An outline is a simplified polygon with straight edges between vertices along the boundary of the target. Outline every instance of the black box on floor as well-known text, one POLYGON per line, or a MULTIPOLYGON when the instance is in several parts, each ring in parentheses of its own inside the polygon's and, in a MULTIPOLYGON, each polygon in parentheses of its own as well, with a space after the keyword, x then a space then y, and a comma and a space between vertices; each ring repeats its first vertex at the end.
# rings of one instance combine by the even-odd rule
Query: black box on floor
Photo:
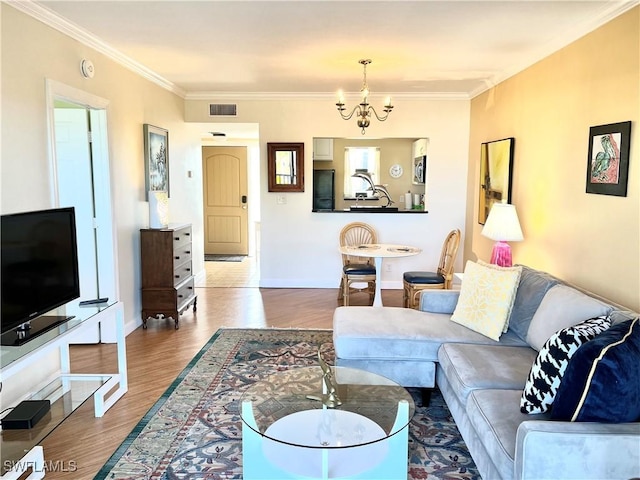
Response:
POLYGON ((2 425, 2 429, 8 430, 23 429, 31 429, 50 409, 50 400, 25 400, 19 404, 6 416, 1 421, 2 425))

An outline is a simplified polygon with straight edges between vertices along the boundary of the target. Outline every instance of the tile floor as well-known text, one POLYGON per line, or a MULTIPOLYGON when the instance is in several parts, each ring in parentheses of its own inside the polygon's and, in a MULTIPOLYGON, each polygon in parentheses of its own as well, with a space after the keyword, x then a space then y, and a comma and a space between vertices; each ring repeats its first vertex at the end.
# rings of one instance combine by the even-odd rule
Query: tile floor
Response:
POLYGON ((223 262, 205 261, 205 267, 206 277, 204 281, 200 281, 196 282, 196 287, 215 288, 227 288, 231 287, 240 288, 244 287, 249 288, 255 288, 259 287, 259 266, 256 256, 247 257, 241 262, 223 262))

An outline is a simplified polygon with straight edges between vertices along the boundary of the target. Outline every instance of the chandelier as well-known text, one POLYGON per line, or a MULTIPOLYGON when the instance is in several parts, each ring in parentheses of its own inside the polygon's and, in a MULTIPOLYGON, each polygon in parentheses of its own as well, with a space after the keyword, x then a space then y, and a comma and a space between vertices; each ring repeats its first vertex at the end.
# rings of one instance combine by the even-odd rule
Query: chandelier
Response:
POLYGON ((384 115, 380 116, 372 106, 368 102, 368 98, 370 91, 367 82, 367 78, 366 67, 373 61, 369 59, 362 59, 358 62, 363 65, 364 72, 363 75, 363 83, 360 91, 362 98, 361 103, 355 106, 349 114, 345 114, 346 109, 342 92, 339 93, 339 98, 336 104, 338 110, 341 116, 344 120, 350 120, 357 112, 357 123, 361 130, 362 135, 365 135, 365 130, 370 124, 370 120, 373 114, 381 122, 385 121, 393 108, 390 97, 387 97, 383 109, 384 115))

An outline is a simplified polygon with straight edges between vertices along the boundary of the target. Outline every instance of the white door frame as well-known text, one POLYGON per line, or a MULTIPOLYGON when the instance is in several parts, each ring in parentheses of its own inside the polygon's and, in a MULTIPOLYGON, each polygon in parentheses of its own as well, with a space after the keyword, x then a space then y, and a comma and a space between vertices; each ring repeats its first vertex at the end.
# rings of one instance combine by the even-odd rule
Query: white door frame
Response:
MULTIPOLYGON (((113 185, 110 179, 110 169, 108 135, 104 134, 93 138, 95 190, 96 206, 96 218, 98 250, 98 261, 102 269, 100 273, 101 281, 109 284, 107 290, 113 292, 114 298, 109 300, 120 300, 118 264, 117 260, 118 256, 116 237, 116 230, 115 212, 113 204, 113 185)), ((46 93, 48 136, 48 149, 51 189, 51 204, 58 207, 59 199, 59 184, 57 176, 57 165, 54 112, 56 100, 62 100, 85 107, 93 111, 104 111, 105 115, 98 115, 92 114, 92 122, 101 122, 99 131, 107 132, 107 121, 109 113, 109 101, 102 98, 51 79, 46 79, 46 93)), ((102 342, 116 342, 116 331, 112 328, 105 328, 101 323, 100 338, 102 342)))

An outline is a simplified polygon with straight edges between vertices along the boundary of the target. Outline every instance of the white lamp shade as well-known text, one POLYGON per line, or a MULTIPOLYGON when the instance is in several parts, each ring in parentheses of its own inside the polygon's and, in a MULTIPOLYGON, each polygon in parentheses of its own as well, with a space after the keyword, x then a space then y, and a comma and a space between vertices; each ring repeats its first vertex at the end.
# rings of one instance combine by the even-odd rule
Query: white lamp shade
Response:
POLYGON ((523 241, 523 234, 519 222, 515 206, 511 204, 501 203, 495 203, 492 207, 481 234, 493 240, 506 242, 511 241, 523 241))
POLYGON ((166 191, 149 191, 149 222, 150 228, 160 229, 168 227, 169 219, 168 195, 166 191))

